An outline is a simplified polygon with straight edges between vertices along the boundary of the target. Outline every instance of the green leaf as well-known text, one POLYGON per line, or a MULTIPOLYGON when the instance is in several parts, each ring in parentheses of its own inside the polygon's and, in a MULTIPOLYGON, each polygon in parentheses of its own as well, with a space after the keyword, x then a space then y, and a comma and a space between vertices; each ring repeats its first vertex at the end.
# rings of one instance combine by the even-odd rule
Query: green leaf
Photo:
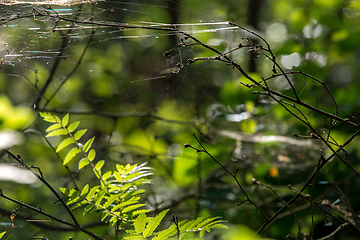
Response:
POLYGON ((6 233, 6 231, 0 233, 0 238, 2 238, 6 233))
MULTIPOLYGON (((119 204, 113 207, 111 210, 113 212, 121 208, 123 208, 129 205, 136 204, 138 203, 140 198, 138 197, 137 196, 134 200, 134 196, 131 200, 125 200, 123 201, 119 204)), ((123 199, 123 196, 122 197, 123 199)))
POLYGON ((136 232, 138 233, 142 233, 145 229, 146 219, 147 217, 145 213, 141 213, 136 219, 134 223, 134 227, 136 232))
POLYGON ((69 197, 70 197, 75 193, 76 195, 77 191, 78 190, 73 189, 63 188, 59 188, 61 191, 62 192, 68 196, 69 197))
POLYGON ((105 162, 104 160, 101 160, 98 162, 97 163, 95 166, 96 171, 97 170, 101 170, 101 169, 103 166, 105 162))
POLYGON ((153 233, 160 223, 165 216, 169 209, 166 209, 153 218, 149 224, 147 226, 143 234, 144 237, 148 237, 153 233))
POLYGON ((109 226, 113 226, 118 220, 118 217, 117 216, 113 216, 110 220, 109 224, 111 225, 109 226))
POLYGON ((141 207, 145 206, 147 204, 134 204, 136 205, 132 205, 127 207, 122 210, 122 213, 126 213, 134 210, 141 207))
POLYGON ((159 233, 156 237, 151 240, 160 240, 167 239, 167 238, 172 236, 176 234, 177 233, 176 226, 174 223, 173 225, 172 225, 167 229, 160 232, 159 233))
POLYGON ((103 206, 105 208, 106 208, 116 200, 119 199, 119 196, 120 198, 122 193, 118 193, 120 194, 114 194, 109 197, 103 206))
POLYGON ((88 155, 88 159, 91 161, 93 161, 95 157, 96 153, 94 149, 91 149, 88 155))
POLYGON ((82 158, 79 162, 78 168, 79 170, 88 165, 90 162, 87 158, 82 158))
POLYGON ((59 130, 55 130, 46 135, 46 137, 58 136, 62 135, 66 135, 69 133, 64 129, 57 129, 59 130))
POLYGON ((101 219, 101 221, 104 221, 106 217, 110 215, 110 212, 105 212, 105 210, 102 214, 101 219))
POLYGON ((102 200, 103 200, 106 193, 106 190, 105 189, 101 189, 100 191, 95 198, 95 202, 96 204, 100 204, 102 200))
POLYGON ((92 188, 91 189, 86 197, 86 198, 88 201, 92 201, 92 200, 96 193, 99 187, 100 186, 96 186, 92 188))
POLYGON ((80 123, 80 121, 76 121, 78 122, 71 123, 68 127, 68 131, 71 132, 73 132, 75 129, 76 131, 76 129, 80 123))
POLYGON ((62 127, 62 125, 58 123, 56 123, 52 125, 45 130, 47 132, 48 132, 58 129, 62 127))
POLYGON ((75 140, 78 140, 86 133, 87 129, 83 129, 78 131, 77 131, 74 136, 75 140))
POLYGON ((72 138, 67 138, 63 140, 58 146, 56 150, 56 152, 58 152, 62 150, 64 148, 73 143, 75 143, 75 140, 72 138))
POLYGON ((219 217, 212 217, 214 218, 210 218, 206 219, 200 223, 195 227, 199 228, 206 228, 206 225, 211 222, 215 220, 221 218, 219 217))
POLYGON ((86 152, 89 150, 95 138, 96 137, 93 137, 87 141, 84 145, 83 150, 86 152))
POLYGON ((46 113, 40 112, 40 116, 42 116, 44 120, 44 121, 52 123, 56 123, 57 121, 55 117, 51 114, 50 113, 46 113))
POLYGON ((88 193, 89 189, 89 185, 87 183, 82 190, 80 195, 82 196, 88 193))
POLYGON ((62 126, 65 127, 68 125, 69 117, 69 113, 68 113, 63 117, 62 122, 62 126))
POLYGON ((179 228, 180 232, 188 231, 189 230, 193 230, 194 226, 195 226, 205 219, 205 217, 203 217, 193 220, 190 221, 186 223, 179 228))
POLYGON ((100 179, 101 175, 101 170, 98 170, 94 168, 93 171, 96 177, 100 179))
POLYGON ((96 206, 93 205, 89 205, 85 207, 83 213, 85 216, 85 213, 91 210, 96 206))
POLYGON ((102 179, 104 180, 108 179, 111 175, 111 173, 113 172, 110 171, 106 172, 104 175, 103 173, 102 179))
POLYGON ((115 170, 114 175, 117 181, 122 182, 123 180, 122 176, 118 173, 120 172, 116 172, 115 170))
POLYGON ((64 165, 68 164, 77 154, 81 152, 81 149, 77 148, 74 148, 70 150, 65 157, 63 164, 64 165))
POLYGON ((54 118, 56 119, 56 122, 61 124, 61 121, 59 117, 55 115, 54 114, 54 118))
POLYGON ((152 211, 148 209, 140 209, 142 210, 137 210, 133 212, 132 213, 133 218, 134 217, 142 213, 146 213, 152 211))

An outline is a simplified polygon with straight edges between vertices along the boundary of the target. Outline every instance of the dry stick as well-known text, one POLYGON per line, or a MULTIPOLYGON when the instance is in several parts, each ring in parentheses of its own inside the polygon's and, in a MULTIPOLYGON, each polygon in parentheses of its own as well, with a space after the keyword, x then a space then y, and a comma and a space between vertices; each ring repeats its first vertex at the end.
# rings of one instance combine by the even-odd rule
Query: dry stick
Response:
MULTIPOLYGON (((217 55, 216 57, 204 58, 196 58, 191 61, 189 61, 187 65, 191 64, 196 61, 201 60, 216 60, 225 62, 231 65, 240 71, 242 75, 254 83, 254 85, 260 87, 265 91, 277 96, 285 99, 294 103, 296 103, 302 106, 327 117, 341 122, 356 128, 356 129, 360 129, 360 125, 353 122, 349 121, 349 119, 343 119, 338 116, 324 111, 306 103, 299 99, 295 99, 279 92, 273 90, 266 86, 262 85, 257 81, 247 74, 241 66, 221 52, 216 49, 209 46, 201 42, 196 38, 187 33, 179 31, 180 32, 197 42, 200 45, 222 56, 222 57, 227 60, 219 59, 217 55)), ((287 75, 284 71, 281 75, 287 75)), ((254 91, 255 94, 260 92, 254 91)))
POLYGON ((262 186, 272 191, 275 195, 284 205, 285 206, 287 206, 290 212, 293 216, 298 226, 299 232, 300 234, 301 229, 301 225, 293 210, 292 208, 291 210, 291 207, 287 205, 286 201, 280 196, 272 186, 265 184, 257 180, 253 183, 256 184, 257 184, 262 186))
MULTIPOLYGON (((289 188, 297 193, 299 193, 301 197, 302 197, 311 203, 315 204, 315 205, 325 213, 325 215, 328 215, 340 222, 344 224, 345 223, 351 223, 352 226, 356 227, 359 233, 359 230, 355 223, 355 222, 348 221, 345 217, 346 221, 340 218, 335 216, 330 212, 324 208, 322 207, 323 203, 318 200, 314 199, 311 198, 309 194, 305 194, 300 192, 295 188, 289 185, 289 188)), ((338 209, 331 204, 327 205, 324 205, 330 207, 340 213, 344 215, 346 215, 347 214, 338 209)), ((349 231, 354 234, 354 236, 358 239, 360 239, 360 238, 357 233, 354 232, 352 228, 348 227, 349 231)))
POLYGON ((317 239, 315 240, 324 240, 329 239, 334 236, 337 232, 341 230, 341 229, 349 224, 349 222, 347 222, 341 225, 335 230, 330 234, 324 237, 317 239))
POLYGON ((61 219, 55 217, 45 212, 39 208, 39 209, 36 208, 26 204, 20 201, 18 201, 7 196, 2 193, 1 188, 0 191, 0 197, 2 197, 16 203, 28 208, 32 210, 40 213, 56 221, 73 227, 91 236, 95 239, 102 239, 102 238, 80 226, 75 217, 69 208, 64 201, 60 196, 44 178, 42 175, 41 171, 39 171, 40 175, 35 172, 35 171, 31 169, 35 167, 29 167, 18 154, 18 156, 16 156, 11 152, 9 150, 5 149, 7 153, 17 161, 20 165, 20 166, 24 167, 28 170, 36 177, 45 185, 47 186, 50 191, 54 194, 64 207, 72 219, 74 223, 74 224, 69 223, 61 219))
MULTIPOLYGON (((286 79, 296 97, 297 100, 300 101, 299 97, 294 86, 291 82, 289 78, 288 78, 286 74, 284 74, 284 71, 279 64, 277 64, 275 56, 271 50, 270 46, 266 40, 261 36, 255 32, 241 26, 237 24, 232 22, 228 22, 229 24, 237 27, 254 35, 262 40, 267 46, 267 50, 272 56, 272 61, 280 70, 286 79)), ((274 68, 275 70, 275 67, 274 68)))
MULTIPOLYGON (((295 195, 292 199, 287 202, 287 205, 291 205, 300 195, 306 188, 309 184, 309 183, 313 181, 313 180, 320 171, 325 164, 333 158, 336 154, 334 153, 332 153, 328 158, 321 161, 315 171, 310 177, 299 191, 299 193, 295 195)), ((268 219, 268 220, 262 227, 258 229, 257 234, 258 234, 262 233, 265 229, 271 225, 273 221, 277 218, 280 213, 284 211, 284 209, 288 206, 283 206, 281 209, 268 219)), ((351 136, 343 145, 343 147, 344 147, 350 143, 359 133, 360 135, 360 130, 359 130, 351 136)), ((340 152, 341 151, 340 147, 336 152, 340 152)))
MULTIPOLYGON (((73 226, 69 227, 67 227, 60 225, 55 225, 53 224, 53 220, 43 220, 35 219, 33 215, 27 214, 25 214, 18 212, 16 214, 16 219, 27 222, 28 223, 36 227, 41 229, 54 231, 67 232, 74 231, 74 227, 73 226)), ((86 229, 89 228, 101 226, 108 226, 106 223, 99 221, 96 222, 88 223, 80 226, 86 229)), ((6 216, 10 216, 12 213, 12 211, 5 209, 0 207, 0 214, 6 216)))
MULTIPOLYGON (((338 150, 336 151, 332 148, 330 144, 317 132, 307 119, 300 109, 295 106, 295 104, 290 104, 282 100, 280 100, 273 96, 269 90, 268 93, 269 97, 270 97, 277 102, 287 111, 297 118, 307 126, 315 133, 316 133, 320 140, 325 143, 326 146, 348 167, 358 176, 360 177, 360 173, 347 161, 341 157, 338 153, 339 150, 344 150, 344 146, 342 146, 340 145, 338 150), (306 120, 304 120, 298 116, 288 108, 284 105, 287 104, 293 107, 301 113, 305 119, 306 120)), ((268 87, 266 82, 265 82, 267 89, 269 89, 268 87)))
POLYGON ((56 217, 55 217, 39 208, 36 208, 30 205, 26 204, 21 201, 16 200, 11 198, 11 197, 4 195, 1 189, 0 190, 0 197, 1 197, 15 203, 20 205, 21 206, 28 208, 43 215, 48 217, 53 220, 66 225, 70 226, 83 232, 97 240, 102 240, 104 239, 91 232, 79 225, 75 225, 63 220, 56 217))
MULTIPOLYGON (((39 124, 35 124, 36 128, 40 131, 43 138, 46 142, 48 145, 53 151, 57 157, 58 160, 62 163, 63 163, 63 161, 52 144, 49 141, 38 125, 39 124)), ((75 179, 71 171, 67 165, 64 166, 65 168, 68 172, 76 190, 78 190, 77 183, 76 185, 75 179)))
POLYGON ((266 221, 267 222, 268 222, 268 218, 267 217, 261 208, 256 205, 249 197, 237 179, 236 175, 237 171, 234 174, 232 173, 223 165, 214 157, 209 153, 200 141, 196 136, 197 135, 193 134, 194 137, 198 143, 199 143, 203 150, 202 151, 204 152, 210 157, 220 166, 230 175, 232 176, 232 177, 236 182, 238 186, 239 186, 241 190, 244 194, 246 198, 246 200, 241 203, 248 201, 260 211, 264 217, 266 221))
POLYGON ((20 155, 15 156, 12 152, 7 149, 4 150, 19 163, 21 167, 25 167, 28 170, 36 177, 45 185, 49 188, 49 189, 56 197, 62 204, 71 217, 73 221, 76 226, 79 226, 79 224, 76 219, 75 217, 69 208, 60 196, 45 179, 40 171, 40 175, 38 174, 27 165, 23 160, 20 155))

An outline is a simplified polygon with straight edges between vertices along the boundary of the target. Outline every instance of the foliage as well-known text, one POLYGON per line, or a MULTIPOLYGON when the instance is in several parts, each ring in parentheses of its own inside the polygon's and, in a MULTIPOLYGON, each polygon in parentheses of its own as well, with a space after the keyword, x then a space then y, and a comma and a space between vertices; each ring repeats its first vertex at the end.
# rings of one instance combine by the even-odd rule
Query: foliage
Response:
POLYGON ((105 163, 103 159, 94 164, 93 163, 96 153, 91 147, 94 137, 86 141, 83 146, 79 141, 88 129, 76 130, 80 123, 80 121, 69 124, 69 114, 66 114, 61 120, 58 116, 48 113, 39 113, 46 122, 53 123, 46 130, 47 134, 46 137, 63 136, 68 136, 60 142, 56 150, 58 152, 70 145, 75 145, 67 153, 64 159, 63 165, 68 164, 80 151, 84 157, 79 162, 79 170, 90 164, 96 177, 100 180, 100 184, 90 187, 87 183, 80 192, 74 189, 60 188, 61 191, 69 197, 66 203, 72 210, 80 207, 84 208, 83 213, 98 211, 102 211, 101 221, 107 221, 110 226, 122 224, 124 229, 134 229, 125 231, 129 234, 124 239, 145 239, 154 236, 152 239, 166 239, 178 233, 178 238, 187 239, 184 235, 188 232, 200 232, 200 237, 203 237, 204 233, 216 228, 227 228, 222 224, 224 220, 219 220, 218 217, 210 218, 203 217, 190 221, 184 220, 179 223, 174 215, 172 219, 174 222, 169 228, 156 233, 155 231, 165 216, 169 209, 165 210, 153 217, 149 217, 145 214, 151 211, 147 209, 140 209, 147 205, 140 202, 140 195, 146 191, 140 188, 145 184, 152 182, 146 177, 152 174, 149 167, 145 167, 146 163, 139 165, 116 165, 116 170, 107 172, 102 175, 101 170, 105 163))

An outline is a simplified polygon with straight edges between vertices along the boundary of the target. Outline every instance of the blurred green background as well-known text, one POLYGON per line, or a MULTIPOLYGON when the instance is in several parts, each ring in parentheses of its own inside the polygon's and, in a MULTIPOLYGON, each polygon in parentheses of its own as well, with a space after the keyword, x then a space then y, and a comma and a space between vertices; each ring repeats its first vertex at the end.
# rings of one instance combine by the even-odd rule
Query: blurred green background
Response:
MULTIPOLYGON (((255 31, 268 41, 280 65, 287 71, 299 69, 325 82, 336 100, 340 117, 360 117, 359 105, 360 45, 360 1, 316 0, 312 1, 292 0, 221 1, 217 0, 199 1, 175 0, 168 1, 102 1, 81 5, 52 5, 53 13, 45 8, 52 4, 38 5, 1 5, 0 34, 0 135, 11 132, 15 142, 6 146, 7 138, 1 138, 0 146, 9 147, 12 152, 20 154, 27 163, 40 167, 46 179, 54 187, 75 187, 60 159, 66 154, 57 156, 44 139, 44 130, 49 126, 38 117, 38 111, 48 111, 62 116, 69 111, 71 121, 81 120, 81 128, 88 128, 87 137, 95 136, 96 160, 106 159, 105 170, 114 168, 116 163, 148 163, 154 170, 154 184, 148 188, 144 200, 150 208, 157 210, 170 207, 172 212, 181 219, 207 215, 223 217, 232 228, 208 234, 208 239, 237 239, 248 228, 255 232, 264 222, 263 216, 249 203, 236 206, 245 199, 237 184, 211 158, 182 147, 186 143, 199 147, 192 134, 199 136, 208 151, 233 173, 238 168, 238 179, 251 198, 271 217, 283 204, 266 188, 251 185, 252 178, 273 186, 284 200, 290 200, 295 193, 288 189, 288 184, 300 188, 311 174, 322 153, 328 154, 328 150, 317 141, 297 139, 291 144, 291 134, 310 135, 307 127, 274 102, 239 83, 252 84, 228 64, 216 61, 199 61, 163 79, 177 63, 185 64, 188 58, 216 56, 212 51, 198 45, 176 48, 166 57, 164 53, 181 43, 182 34, 150 29, 135 29, 74 23, 47 16, 30 17, 34 10, 86 22, 119 23, 142 26, 167 27, 177 24, 177 28, 190 33, 202 42, 225 53, 239 44, 250 44, 246 37, 257 43, 263 43, 247 33, 225 23, 231 21, 255 31), (50 77, 51 81, 39 102, 35 105, 39 93, 50 77), (274 140, 267 142, 252 137, 272 135, 274 140), (61 52, 60 60, 54 69, 57 56, 61 52), (7 19, 30 15, 10 21, 7 19), (281 135, 287 140, 279 141, 281 135)), ((316 179, 313 197, 351 203, 355 211, 359 213, 358 180, 340 161, 334 160, 328 164, 316 179), (340 182, 341 192, 330 184, 340 182)), ((3 153, 0 164, 0 187, 4 194, 41 208, 61 218, 69 218, 58 204, 54 205, 55 197, 37 181, 19 181, 21 173, 14 173, 7 177, 3 170, 12 160, 3 153)), ((47 228, 41 229, 15 218, 15 229, 11 229, 9 215, 17 206, 0 198, 0 232, 7 231, 5 239, 27 239, 39 235, 53 239, 64 239, 72 235, 75 239, 88 239, 80 233, 55 231, 49 227, 58 225, 44 221, 47 228)), ((336 229, 339 224, 317 208, 311 212, 309 202, 299 199, 292 206, 304 232, 315 238, 322 237, 336 229), (312 226, 311 215, 315 223, 315 230, 312 226)), ((322 85, 301 75, 289 76, 303 101, 330 113, 335 113, 334 103, 322 85)), ((258 80, 272 76, 272 63, 263 56, 241 49, 230 54, 251 76, 258 80)), ((260 236, 265 238, 284 239, 288 234, 298 236, 298 227, 293 215, 285 213, 260 236)), ((75 210, 80 222, 85 225, 95 223, 91 230, 109 239, 114 232, 101 222, 97 213, 83 216, 81 210, 75 210)), ((78 172, 76 161, 67 166, 76 174, 76 183, 79 187, 96 180, 89 169, 78 172)), ((340 124, 332 129, 332 137, 341 145, 354 133, 354 129, 340 124)), ((356 138, 347 148, 348 160, 359 171, 359 142, 356 138)), ((310 122, 320 132, 328 126, 330 120, 304 109, 310 122)), ((270 87, 285 94, 292 94, 284 77, 277 77, 268 82, 270 87)), ((345 230, 335 239, 352 239, 352 235, 345 230)), ((23 208, 20 212, 41 219, 45 218, 23 208)), ((52 147, 60 142, 60 138, 49 138, 52 147)))

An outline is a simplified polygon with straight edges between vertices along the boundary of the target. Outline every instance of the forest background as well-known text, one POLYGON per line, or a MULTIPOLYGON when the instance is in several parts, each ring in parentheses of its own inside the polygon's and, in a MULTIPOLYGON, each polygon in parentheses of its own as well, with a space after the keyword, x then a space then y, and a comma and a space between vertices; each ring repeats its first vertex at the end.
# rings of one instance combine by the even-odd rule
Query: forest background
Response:
MULTIPOLYGON (((80 121, 80 127, 87 130, 85 139, 95 138, 92 146, 96 149, 94 163, 105 159, 104 172, 119 164, 146 164, 154 174, 141 200, 155 214, 167 208, 180 220, 205 216, 212 217, 220 216, 229 228, 213 230, 203 236, 209 239, 244 239, 258 232, 259 237, 277 239, 315 239, 327 237, 338 239, 360 239, 360 230, 358 218, 360 207, 359 190, 360 153, 357 135, 359 130, 360 24, 360 1, 321 0, 307 1, 260 0, 252 1, 198 1, 175 0, 171 1, 103 1, 78 4, 74 2, 30 2, 0 1, 0 141, 1 151, 0 174, 0 233, 6 231, 3 239, 29 239, 37 235, 53 239, 88 239, 84 233, 63 227, 3 197, 7 196, 47 211, 61 219, 69 217, 51 192, 27 170, 15 164, 20 159, 30 166, 38 167, 49 184, 60 193, 59 187, 82 189, 86 184, 93 185, 98 181, 90 167, 79 170, 77 161, 73 160, 64 166, 67 151, 56 153, 56 147, 63 140, 63 136, 45 137, 49 124, 39 116, 39 112, 49 112, 63 118, 69 112, 71 122, 80 121), (31 215, 32 221, 23 221, 31 215)), ((116 239, 113 228, 100 221, 100 212, 82 214, 82 210, 74 210, 80 222, 93 232, 107 239, 116 239)), ((162 221, 168 225, 172 223, 169 216, 162 221)))

